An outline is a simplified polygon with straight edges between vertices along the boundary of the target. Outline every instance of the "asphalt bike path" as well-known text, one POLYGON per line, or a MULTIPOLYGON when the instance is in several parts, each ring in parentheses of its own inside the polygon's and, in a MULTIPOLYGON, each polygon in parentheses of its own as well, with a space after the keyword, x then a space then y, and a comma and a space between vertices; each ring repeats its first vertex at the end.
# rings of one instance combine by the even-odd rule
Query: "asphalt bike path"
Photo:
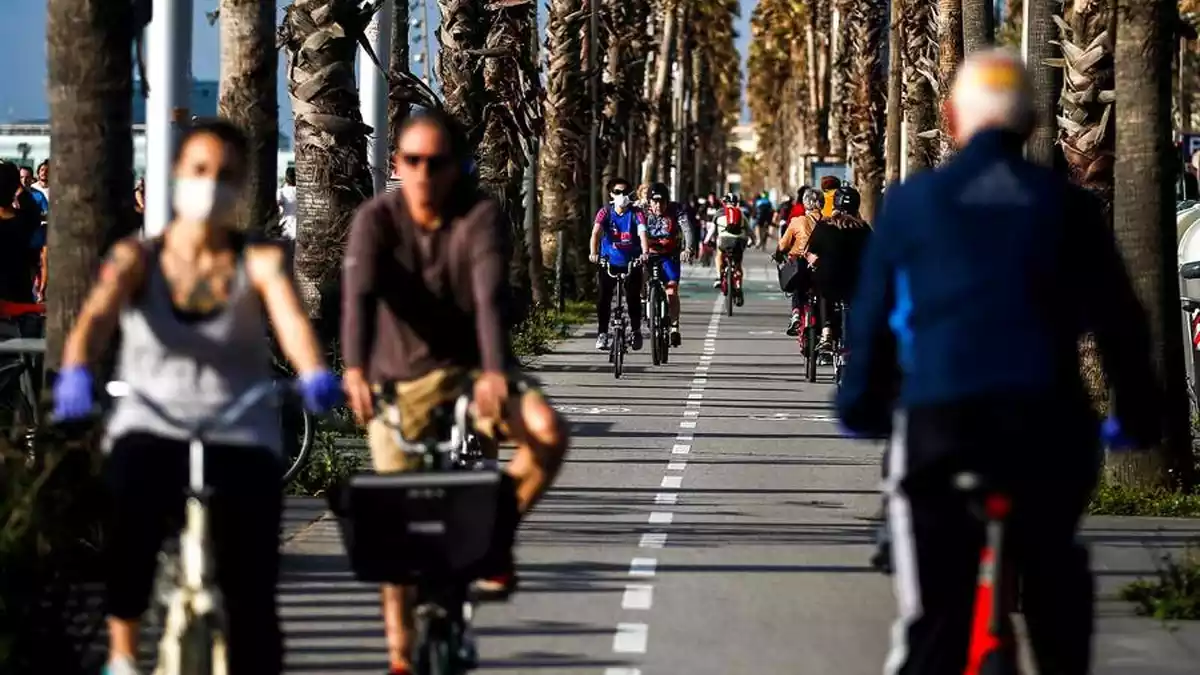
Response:
MULTIPOLYGON (((788 304, 776 286, 774 265, 761 252, 746 253, 746 303, 725 317, 711 268, 685 267, 682 348, 672 350, 669 365, 651 366, 649 343, 627 357, 625 376, 614 380, 605 353, 594 350, 594 323, 535 364, 532 370, 571 425, 573 446, 560 480, 520 531, 518 554, 521 588, 509 603, 481 607, 476 622, 482 673, 587 673, 597 675, 715 675, 728 673, 869 675, 881 672, 895 609, 889 580, 868 567, 880 477, 880 445, 843 439, 831 408, 832 368, 823 365, 817 384, 805 383, 797 342, 783 334, 788 304)), ((352 580, 334 521, 325 517, 298 530, 286 545, 280 599, 287 638, 288 673, 383 673, 386 658, 377 590, 352 580)), ((1200 654, 1196 630, 1170 631, 1150 620, 1130 618, 1127 606, 1111 601, 1100 606, 1096 673, 1194 673, 1200 654)), ((1098 556, 1102 593, 1112 593, 1116 582, 1153 569, 1153 554, 1140 541, 1151 533, 1160 546, 1172 547, 1198 531, 1186 523, 1109 519, 1094 537, 1098 546, 1116 553, 1098 556)))

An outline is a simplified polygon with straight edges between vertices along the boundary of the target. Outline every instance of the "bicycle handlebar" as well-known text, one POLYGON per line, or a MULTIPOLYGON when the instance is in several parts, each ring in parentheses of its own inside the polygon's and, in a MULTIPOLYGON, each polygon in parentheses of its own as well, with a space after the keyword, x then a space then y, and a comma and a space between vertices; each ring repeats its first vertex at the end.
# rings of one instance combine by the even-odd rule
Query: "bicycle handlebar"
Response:
POLYGON ((395 441, 403 452, 411 454, 422 454, 431 451, 441 454, 450 454, 458 451, 462 446, 469 433, 471 395, 465 392, 456 399, 454 410, 454 425, 451 429, 450 439, 443 441, 424 441, 410 442, 403 437, 400 421, 392 423, 379 414, 378 398, 376 402, 377 412, 377 419, 392 432, 395 441))
POLYGON ((277 393, 279 384, 275 379, 261 381, 244 392, 215 415, 197 422, 181 420, 170 413, 166 409, 143 392, 126 382, 120 381, 109 381, 105 387, 106 393, 113 398, 133 397, 141 402, 163 421, 187 432, 193 438, 201 438, 209 430, 229 426, 236 422, 253 407, 264 400, 267 396, 277 393))

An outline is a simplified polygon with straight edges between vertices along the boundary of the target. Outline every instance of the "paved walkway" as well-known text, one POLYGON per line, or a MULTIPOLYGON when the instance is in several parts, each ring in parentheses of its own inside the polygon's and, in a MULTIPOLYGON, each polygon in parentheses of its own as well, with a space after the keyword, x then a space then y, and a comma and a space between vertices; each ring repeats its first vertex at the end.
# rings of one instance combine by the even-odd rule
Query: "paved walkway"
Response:
MULTIPOLYGON (((774 284, 774 269, 763 256, 748 255, 748 302, 731 317, 721 315, 704 270, 687 270, 683 346, 665 367, 651 367, 649 349, 628 359, 628 375, 615 382, 603 354, 593 351, 594 332, 568 341, 535 368, 557 406, 571 420, 575 446, 558 484, 522 530, 519 551, 523 588, 510 604, 483 607, 479 619, 483 673, 586 673, 594 675, 719 675, 750 672, 766 675, 867 675, 881 672, 894 606, 888 579, 868 569, 872 523, 867 520, 878 507, 879 447, 841 438, 831 412, 828 368, 818 384, 805 384, 795 342, 782 334, 785 303, 774 284)), ((385 653, 376 592, 351 579, 332 520, 318 520, 288 542, 281 594, 288 641, 288 666, 291 673, 382 673, 385 653)), ((1105 675, 1196 673, 1200 657, 1200 632, 1192 626, 1172 633, 1154 621, 1131 617, 1127 605, 1106 599, 1100 609, 1096 672, 1105 675)), ((1088 534, 1095 547, 1102 597, 1110 597, 1122 581, 1154 569, 1153 553, 1139 539, 1154 537, 1165 547, 1200 535, 1200 522, 1097 518, 1088 534)))

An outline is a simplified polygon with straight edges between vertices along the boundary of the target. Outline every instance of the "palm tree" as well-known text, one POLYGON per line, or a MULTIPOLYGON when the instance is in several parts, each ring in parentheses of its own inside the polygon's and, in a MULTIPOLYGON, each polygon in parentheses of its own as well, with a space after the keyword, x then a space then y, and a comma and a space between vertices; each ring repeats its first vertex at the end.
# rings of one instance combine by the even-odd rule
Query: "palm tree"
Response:
POLYGON ((994 10, 992 0, 961 0, 961 8, 963 47, 966 55, 987 47, 995 41, 994 28, 994 10))
MULTIPOLYGON (((973 0, 938 0, 938 35, 939 49, 938 72, 938 95, 939 103, 943 104, 949 96, 956 70, 964 55, 964 3, 969 3, 973 0)), ((947 121, 944 115, 940 115, 940 129, 939 156, 944 158, 950 153, 950 138, 947 127, 947 121)))
POLYGON ((903 162, 902 153, 903 107, 904 56, 903 41, 902 0, 888 0, 889 9, 888 22, 887 108, 886 139, 886 181, 889 186, 900 181, 903 162))
POLYGON ((850 91, 848 120, 850 156, 853 163, 855 178, 862 197, 862 214, 869 220, 873 220, 882 191, 884 174, 883 140, 886 123, 886 80, 883 63, 885 32, 887 24, 887 0, 859 0, 852 8, 849 16, 852 87, 850 91))
POLYGON ((1058 125, 1055 121, 1062 84, 1061 72, 1050 65, 1055 58, 1060 58, 1061 54, 1054 39, 1054 12, 1060 0, 1028 0, 1030 4, 1028 10, 1029 20, 1027 54, 1027 65, 1030 70, 1034 92, 1035 105, 1038 115, 1038 123, 1026 147, 1029 159, 1047 166, 1055 166, 1058 151, 1056 140, 1058 125))
POLYGON ((239 207, 238 222, 243 229, 259 232, 273 231, 277 228, 278 214, 275 195, 276 191, 279 138, 277 89, 278 55, 274 45, 275 23, 275 5, 257 0, 220 0, 219 10, 221 55, 219 114, 239 125, 247 135, 250 149, 247 167, 247 197, 239 207))
POLYGON ((132 43, 141 26, 135 26, 131 3, 126 0, 101 0, 81 4, 72 0, 49 0, 47 11, 48 94, 56 185, 61 186, 53 191, 48 237, 48 267, 53 270, 53 282, 49 287, 46 328, 47 339, 46 366, 50 372, 58 368, 65 338, 91 286, 104 247, 116 237, 124 235, 133 219, 133 144, 131 128, 132 76, 132 43))
POLYGON ((482 4, 476 0, 437 0, 442 19, 437 33, 441 48, 438 64, 445 109, 456 118, 466 131, 472 148, 478 148, 483 139, 484 129, 482 93, 485 89, 483 81, 483 68, 480 62, 482 46, 487 38, 487 31, 482 4))
POLYGON ((481 102, 483 133, 479 165, 481 186, 500 203, 505 231, 511 235, 510 278, 520 306, 525 308, 532 301, 524 227, 524 208, 522 193, 525 166, 532 152, 532 141, 541 134, 542 115, 538 65, 532 49, 537 22, 536 5, 533 0, 510 0, 489 10, 484 20, 488 28, 484 42, 485 54, 481 82, 484 88, 471 97, 481 102))
POLYGON ((1176 39, 1174 29, 1178 18, 1175 0, 1120 0, 1116 47, 1115 84, 1122 97, 1117 110, 1116 149, 1122 159, 1114 168, 1114 232, 1138 294, 1150 318, 1153 365, 1167 394, 1162 444, 1146 454, 1122 453, 1108 457, 1109 473, 1124 484, 1144 486, 1190 487, 1195 469, 1191 443, 1179 315, 1177 274, 1175 257, 1174 194, 1175 165, 1178 161, 1173 146, 1171 113, 1172 65, 1176 39))
POLYGON ((548 11, 546 49, 547 55, 545 112, 546 128, 541 157, 543 164, 541 172, 543 254, 552 259, 557 250, 556 234, 563 233, 564 270, 570 269, 579 285, 586 284, 585 260, 579 260, 571 247, 582 245, 585 220, 581 208, 581 189, 586 171, 586 136, 588 107, 586 84, 581 61, 581 38, 585 20, 580 0, 551 0, 548 11))
POLYGON ((650 105, 650 111, 647 138, 649 146, 641 177, 642 183, 661 178, 661 167, 664 155, 664 137, 670 116, 670 75, 675 56, 676 38, 680 9, 678 0, 660 0, 662 21, 650 105))
POLYGON ((850 34, 853 30, 852 21, 855 0, 837 0, 833 10, 835 20, 831 20, 830 58, 829 87, 830 91, 829 112, 829 124, 830 152, 833 157, 846 158, 849 137, 852 132, 848 128, 849 101, 850 94, 846 75, 852 67, 850 34))
POLYGON ((905 91, 905 117, 908 128, 908 164, 910 172, 935 166, 938 156, 938 120, 937 101, 938 25, 934 0, 903 0, 902 16, 905 56, 904 69, 905 91))
POLYGON ((295 149, 299 222, 296 245, 295 262, 301 293, 311 315, 321 319, 319 326, 323 335, 332 337, 337 329, 337 288, 349 222, 358 206, 373 193, 373 183, 366 157, 366 136, 371 130, 362 123, 359 100, 354 73, 357 44, 376 6, 360 6, 358 0, 331 0, 314 8, 313 3, 298 0, 286 8, 283 22, 279 29, 278 43, 288 53, 288 89, 295 120, 295 149))

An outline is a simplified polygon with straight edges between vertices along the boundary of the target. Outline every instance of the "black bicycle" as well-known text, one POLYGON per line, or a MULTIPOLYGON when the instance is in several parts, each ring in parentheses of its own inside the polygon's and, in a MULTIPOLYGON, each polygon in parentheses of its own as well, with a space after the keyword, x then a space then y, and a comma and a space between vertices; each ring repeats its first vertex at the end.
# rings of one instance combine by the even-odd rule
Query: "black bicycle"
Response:
POLYGON ((628 350, 629 323, 625 305, 625 284, 628 274, 628 267, 613 267, 607 258, 601 258, 599 263, 601 267, 608 276, 616 280, 616 289, 614 295, 614 305, 610 316, 609 331, 609 361, 612 365, 615 379, 623 376, 624 358, 628 350))
POLYGON ((646 308, 644 315, 649 322, 652 353, 652 361, 654 365, 666 364, 669 359, 671 325, 668 302, 665 288, 661 261, 652 257, 648 264, 646 308))
MULTIPOLYGON (((471 582, 487 573, 498 529, 501 473, 477 453, 469 411, 470 400, 465 394, 452 405, 435 408, 425 436, 413 443, 402 436, 399 419, 390 419, 387 411, 398 409, 390 405, 376 412, 402 450, 414 458, 414 470, 400 473, 356 475, 345 487, 331 491, 330 503, 341 528, 344 544, 358 580, 415 586, 416 640, 413 665, 415 675, 460 675, 477 667, 478 655, 471 627, 477 600, 471 592, 471 582)), ((381 396, 376 403, 392 402, 381 396)))

